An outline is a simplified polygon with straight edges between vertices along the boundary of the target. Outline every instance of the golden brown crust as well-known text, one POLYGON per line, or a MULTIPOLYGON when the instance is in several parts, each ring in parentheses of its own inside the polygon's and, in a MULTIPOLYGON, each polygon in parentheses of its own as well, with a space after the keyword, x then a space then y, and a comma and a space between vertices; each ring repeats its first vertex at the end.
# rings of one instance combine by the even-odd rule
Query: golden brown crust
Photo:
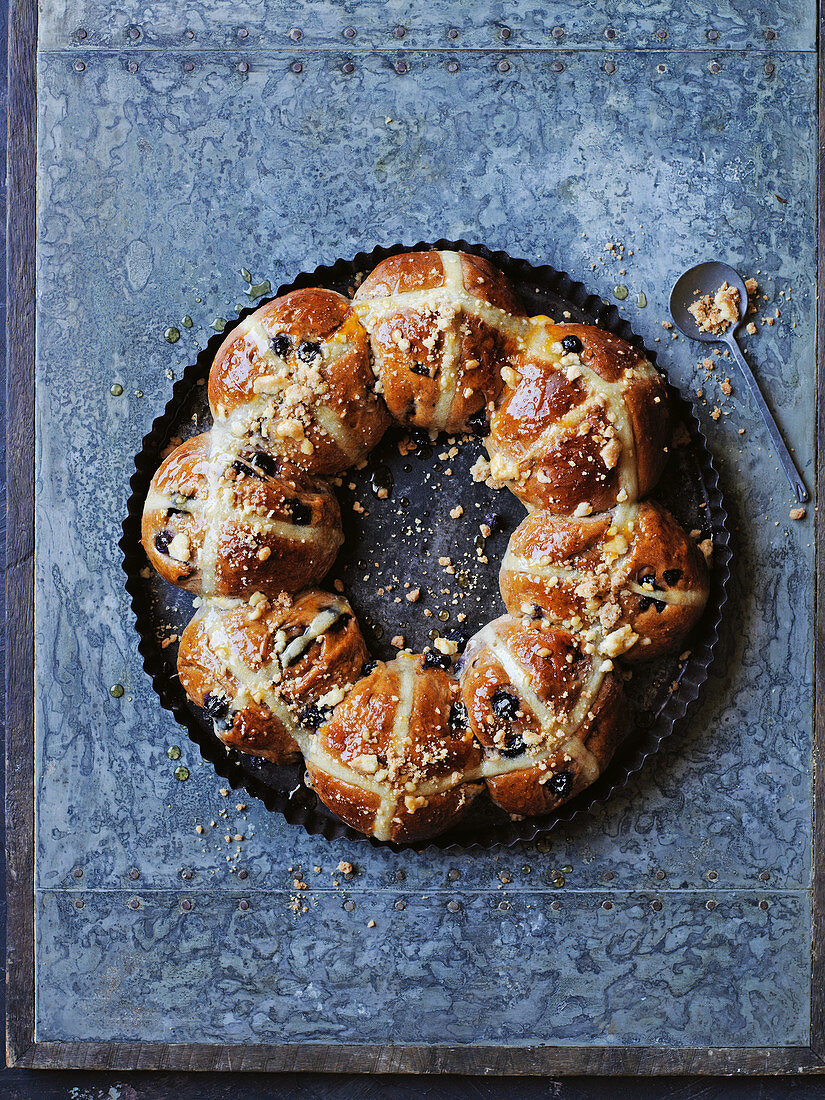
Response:
POLYGON ((480 753, 464 723, 462 711, 454 705, 457 701, 457 683, 441 669, 423 669, 421 658, 405 654, 390 664, 381 663, 353 689, 328 722, 321 726, 315 741, 306 758, 312 784, 321 799, 348 824, 381 838, 402 842, 425 839, 453 823, 479 791, 480 783, 465 783, 465 772, 480 763, 480 753))
POLYGON ((152 480, 142 519, 142 543, 151 564, 167 581, 199 594, 240 597, 258 590, 275 597, 282 590, 295 591, 321 579, 331 566, 343 540, 339 505, 328 484, 252 450, 227 453, 215 449, 211 432, 188 440, 166 458, 152 480))
POLYGON ((616 337, 593 326, 552 324, 547 318, 532 318, 520 351, 505 371, 507 386, 494 413, 487 445, 491 458, 491 476, 506 485, 527 505, 566 514, 579 510, 596 512, 605 510, 624 500, 633 501, 650 491, 664 468, 673 427, 665 383, 641 353, 616 337))
POLYGON ((416 252, 390 257, 379 264, 356 292, 354 306, 368 330, 383 397, 395 420, 431 430, 486 432, 487 409, 501 389, 501 369, 514 346, 515 318, 523 317, 524 309, 506 277, 485 259, 464 253, 442 252, 416 252))
POLYGON ((276 602, 257 597, 248 603, 237 601, 208 601, 194 616, 181 637, 177 666, 181 683, 190 699, 214 719, 216 733, 227 746, 280 763, 295 758, 300 751, 296 736, 319 725, 360 676, 368 654, 356 619, 345 599, 314 589, 299 594, 293 601, 284 595, 276 602))
POLYGON ((638 636, 624 652, 613 654, 629 661, 649 660, 679 649, 704 610, 709 592, 709 579, 705 560, 697 545, 671 515, 659 505, 649 501, 586 518, 564 517, 537 510, 526 518, 512 536, 499 573, 502 596, 510 614, 534 614, 537 607, 551 620, 572 629, 585 629, 595 623, 603 637, 625 626, 638 636))
POLYGON ((380 439, 389 423, 387 412, 375 392, 375 381, 370 367, 367 335, 345 297, 327 289, 311 288, 293 291, 262 306, 228 335, 216 354, 209 378, 209 402, 216 422, 240 423, 250 438, 258 438, 265 448, 313 474, 334 475, 363 458, 380 439))

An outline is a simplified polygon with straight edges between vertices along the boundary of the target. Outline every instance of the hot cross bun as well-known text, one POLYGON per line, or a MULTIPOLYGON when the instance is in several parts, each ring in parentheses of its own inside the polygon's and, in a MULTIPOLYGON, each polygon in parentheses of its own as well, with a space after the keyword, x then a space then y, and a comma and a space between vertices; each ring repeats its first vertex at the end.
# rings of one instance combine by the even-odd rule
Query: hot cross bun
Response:
POLYGON ((355 294, 354 307, 369 334, 376 368, 387 407, 395 420, 431 431, 486 433, 490 409, 502 386, 501 371, 524 320, 524 308, 506 277, 484 258, 459 252, 412 252, 384 259, 364 281, 355 294))
POLYGON ((198 435, 182 444, 165 459, 154 476, 143 508, 142 543, 151 564, 167 581, 203 596, 241 596, 258 591, 274 596, 283 590, 295 591, 319 580, 328 571, 343 540, 339 505, 329 485, 281 462, 277 457, 239 444, 225 451, 220 431, 198 435))
POLYGON ((308 590, 292 599, 285 594, 271 601, 258 592, 248 601, 207 600, 185 629, 180 642, 178 662, 180 681, 190 699, 211 717, 216 734, 227 746, 280 763, 298 757, 302 734, 306 736, 332 714, 333 710, 360 676, 369 656, 358 624, 346 599, 318 590, 308 590))
POLYGON ((665 509, 649 500, 633 505, 622 505, 609 512, 582 518, 556 515, 537 509, 522 522, 511 538, 500 571, 501 595, 510 614, 545 616, 568 629, 583 631, 596 625, 603 651, 630 661, 649 660, 678 649, 703 612, 710 591, 706 561, 698 545, 665 509))
POLYGON ((557 325, 545 317, 533 317, 517 351, 503 371, 506 386, 497 405, 487 441, 492 479, 509 487, 524 504, 561 514, 585 515, 610 508, 617 503, 637 501, 655 486, 667 458, 672 429, 670 405, 664 381, 642 353, 613 335, 595 327, 577 324, 557 325))
POLYGON ((334 813, 353 827, 379 839, 405 842, 427 839, 454 824, 481 790, 478 771, 482 755, 469 730, 455 680, 441 669, 424 667, 421 656, 403 654, 390 664, 380 663, 348 695, 305 750, 305 758, 313 789, 334 813))
POLYGON ((314 474, 334 475, 364 458, 380 439, 389 423, 387 412, 375 391, 375 381, 370 367, 368 337, 346 298, 331 290, 312 288, 293 291, 262 306, 231 331, 217 352, 208 381, 209 400, 216 426, 225 424, 232 433, 257 441, 261 449, 314 474))

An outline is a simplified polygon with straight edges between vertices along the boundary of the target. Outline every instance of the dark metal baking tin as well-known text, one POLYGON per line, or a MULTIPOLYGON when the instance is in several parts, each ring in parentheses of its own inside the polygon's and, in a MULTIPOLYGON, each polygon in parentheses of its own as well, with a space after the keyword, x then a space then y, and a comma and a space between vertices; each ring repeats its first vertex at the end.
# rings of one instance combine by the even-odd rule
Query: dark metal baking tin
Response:
MULTIPOLYGON (((579 817, 605 801, 635 773, 671 733, 706 681, 725 601, 731 555, 726 511, 708 446, 691 406, 672 385, 668 387, 690 436, 689 446, 676 448, 655 497, 672 510, 685 526, 699 528, 714 544, 710 597, 704 616, 686 644, 691 656, 681 664, 675 655, 635 670, 627 691, 633 714, 632 729, 607 771, 589 789, 550 815, 514 821, 481 795, 460 824, 416 848, 460 849, 527 842, 579 817)), ((145 668, 164 707, 170 710, 220 776, 262 800, 269 810, 282 813, 287 821, 330 840, 343 837, 382 843, 365 837, 334 817, 305 785, 303 765, 278 766, 224 747, 182 690, 176 672, 177 646, 160 647, 161 630, 180 632, 192 614, 192 596, 167 584, 150 571, 140 545, 140 518, 149 483, 171 438, 209 429, 210 423, 204 384, 217 349, 228 331, 268 299, 260 299, 213 337, 175 385, 164 412, 154 422, 137 457, 120 545, 145 668)), ((346 543, 332 574, 342 578, 374 655, 391 657, 386 638, 398 631, 398 618, 411 612, 408 603, 394 604, 395 594, 377 597, 379 582, 364 551, 377 531, 386 537, 390 524, 404 523, 396 508, 403 491, 410 493, 410 517, 430 512, 434 464, 430 453, 400 463, 395 444, 399 435, 392 428, 362 473, 346 474, 341 495, 346 543), (397 481, 389 505, 369 496, 369 471, 384 458, 392 465, 397 481), (350 480, 358 483, 353 498, 373 500, 357 528, 346 498, 350 480), (396 623, 388 629, 383 627, 389 613, 396 623), (430 481, 423 481, 424 466, 430 472, 430 481), (382 506, 397 510, 391 519, 382 506)), ((545 313, 556 319, 594 323, 645 351, 652 362, 656 359, 614 307, 562 272, 463 241, 441 241, 381 248, 304 273, 277 291, 277 297, 293 289, 321 285, 348 293, 357 279, 386 257, 399 252, 434 248, 459 249, 485 256, 512 279, 530 314, 545 313)), ((492 498, 496 512, 503 516, 504 530, 489 541, 490 564, 482 585, 484 619, 467 615, 471 630, 503 612, 495 578, 508 537, 525 512, 512 494, 503 491, 492 498)), ((477 448, 464 446, 452 464, 465 508, 464 535, 477 531, 476 499, 493 491, 473 484, 468 471, 477 448)), ((435 554, 422 555, 420 538, 409 561, 397 571, 417 584, 420 573, 433 569, 435 554)), ((406 628, 408 644, 422 645, 421 625, 410 622, 406 628)), ((463 534, 450 524, 452 542, 463 534)))

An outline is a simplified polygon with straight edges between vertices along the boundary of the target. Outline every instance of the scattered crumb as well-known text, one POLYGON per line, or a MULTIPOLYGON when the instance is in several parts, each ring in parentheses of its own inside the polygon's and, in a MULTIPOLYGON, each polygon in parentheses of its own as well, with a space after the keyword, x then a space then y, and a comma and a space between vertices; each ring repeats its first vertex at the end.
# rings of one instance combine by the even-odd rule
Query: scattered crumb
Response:
POLYGON ((700 297, 687 309, 692 314, 700 331, 715 334, 723 334, 730 325, 739 322, 740 291, 726 282, 712 296, 708 294, 700 297))
POLYGON ((790 520, 800 520, 804 518, 806 514, 806 511, 804 507, 795 507, 790 510, 789 515, 790 520))

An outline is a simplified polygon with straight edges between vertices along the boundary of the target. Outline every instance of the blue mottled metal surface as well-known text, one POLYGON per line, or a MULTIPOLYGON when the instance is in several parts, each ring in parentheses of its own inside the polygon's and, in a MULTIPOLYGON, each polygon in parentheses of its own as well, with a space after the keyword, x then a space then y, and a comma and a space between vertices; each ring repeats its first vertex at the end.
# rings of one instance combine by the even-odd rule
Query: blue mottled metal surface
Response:
MULTIPOLYGON (((189 45, 179 39, 184 17, 161 5, 88 4, 47 6, 39 64, 38 424, 36 658, 38 1039, 105 1037, 184 1041, 496 1042, 701 1046, 805 1043, 809 1003, 812 537, 808 522, 788 523, 789 492, 744 390, 725 400, 696 368, 697 351, 661 328, 671 281, 688 264, 715 253, 759 277, 780 318, 747 343, 811 486, 814 400, 814 5, 777 5, 766 23, 780 32, 768 56, 759 20, 735 3, 693 22, 686 6, 666 39, 607 55, 592 16, 578 48, 549 49, 543 19, 526 5, 506 20, 533 36, 501 43, 475 7, 476 35, 450 73, 451 43, 437 51, 435 22, 402 40, 356 38, 352 50, 328 28, 349 19, 347 6, 307 4, 302 21, 279 5, 244 74, 228 28, 266 9, 192 4, 185 16, 199 32, 189 45), (608 298, 615 283, 630 287, 625 313, 684 390, 707 389, 699 410, 721 469, 734 529, 735 569, 723 643, 702 703, 657 757, 608 807, 541 846, 461 855, 394 853, 310 838, 251 800, 244 811, 184 741, 189 781, 177 782, 165 749, 182 738, 142 672, 116 547, 136 449, 213 320, 245 301, 241 266, 275 285, 321 262, 383 243, 445 237, 472 239, 566 269, 608 298), (698 31, 723 19, 740 48, 714 53, 698 31), (316 37, 281 44, 275 32, 306 23, 316 37), (172 347, 162 333, 186 314, 195 325, 172 347), (626 244, 622 260, 603 250, 608 239, 626 244), (352 879, 334 871, 340 859, 356 864, 352 879), (119 701, 107 691, 117 681, 127 688, 119 701), (310 889, 292 889, 297 868, 310 889)), ((617 4, 610 25, 655 26, 658 7, 617 4)), ((359 5, 375 28, 407 16, 359 5)))

